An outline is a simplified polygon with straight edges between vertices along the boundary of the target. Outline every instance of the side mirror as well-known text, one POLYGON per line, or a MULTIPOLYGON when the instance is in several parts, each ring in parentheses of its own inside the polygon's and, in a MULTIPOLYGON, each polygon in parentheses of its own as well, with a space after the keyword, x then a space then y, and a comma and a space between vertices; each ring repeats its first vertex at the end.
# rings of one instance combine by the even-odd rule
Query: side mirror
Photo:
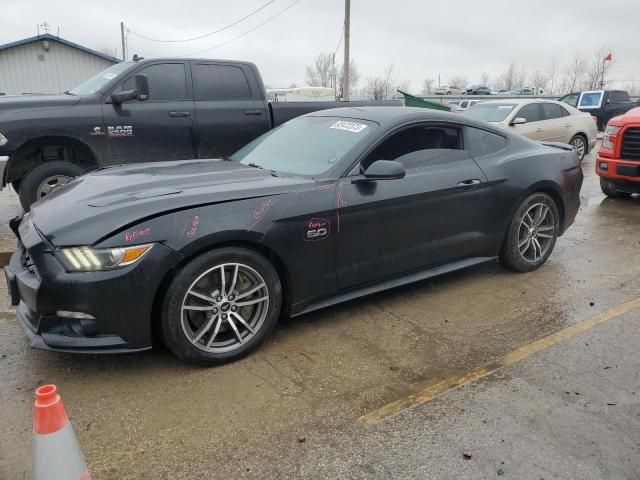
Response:
POLYGON ((367 168, 362 177, 355 180, 360 182, 365 181, 384 180, 397 179, 401 179, 405 177, 406 173, 405 166, 401 163, 396 161, 382 160, 378 160, 374 162, 367 168))
POLYGON ((525 124, 527 123, 527 119, 522 117, 518 117, 512 120, 511 125, 520 125, 525 124))
POLYGON ((127 90, 111 94, 110 99, 112 104, 121 104, 128 100, 136 99, 138 96, 137 90, 127 90))
POLYGON ((138 100, 143 101, 149 99, 149 85, 147 75, 143 74, 137 74, 133 76, 136 88, 138 100))
POLYGON ((141 74, 136 74, 134 77, 135 89, 123 91, 111 94, 110 99, 112 104, 121 104, 128 100, 136 99, 141 101, 148 100, 149 96, 149 88, 147 75, 141 74))

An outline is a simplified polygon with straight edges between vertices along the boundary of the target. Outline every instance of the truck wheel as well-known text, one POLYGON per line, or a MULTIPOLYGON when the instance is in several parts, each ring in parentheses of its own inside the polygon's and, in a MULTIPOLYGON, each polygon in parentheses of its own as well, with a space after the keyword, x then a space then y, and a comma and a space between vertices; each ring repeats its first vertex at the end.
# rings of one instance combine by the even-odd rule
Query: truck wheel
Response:
POLYGON ((631 194, 625 192, 621 192, 616 188, 614 183, 606 178, 600 177, 600 184, 602 192, 607 196, 611 198, 616 198, 627 197, 631 194))
POLYGON ((161 313, 161 323, 162 337, 167 347, 179 357, 185 360, 204 365, 220 364, 238 359, 252 351, 264 340, 275 326, 279 317, 282 299, 282 287, 276 270, 265 257, 247 248, 227 247, 210 251, 197 257, 178 272, 166 291, 161 313))
POLYGON ((582 135, 578 134, 570 140, 570 144, 575 148, 577 153, 579 157, 580 162, 582 162, 587 152, 587 143, 585 139, 582 135))
POLYGON ((524 200, 516 212, 507 232, 500 255, 500 262, 510 268, 522 272, 527 272, 537 269, 547 260, 553 249, 560 229, 558 209, 556 203, 548 194, 540 192, 531 195, 524 200))
POLYGON ((83 169, 77 165, 61 161, 54 161, 44 163, 33 169, 25 176, 20 180, 19 195, 20 201, 24 210, 28 211, 33 203, 59 188, 65 185, 74 178, 85 173, 83 169))

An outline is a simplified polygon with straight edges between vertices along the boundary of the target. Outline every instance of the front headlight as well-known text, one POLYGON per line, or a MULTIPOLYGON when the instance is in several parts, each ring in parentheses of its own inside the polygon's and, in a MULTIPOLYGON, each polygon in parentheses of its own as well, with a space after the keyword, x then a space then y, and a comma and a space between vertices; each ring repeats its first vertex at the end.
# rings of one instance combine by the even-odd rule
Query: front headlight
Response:
POLYGON ((122 247, 102 249, 96 249, 89 247, 78 247, 62 249, 54 252, 56 258, 60 261, 67 271, 73 272, 96 271, 110 270, 132 264, 141 259, 151 248, 153 244, 146 244, 127 247, 122 247))
POLYGON ((617 133, 620 127, 617 126, 607 125, 603 137, 603 141, 602 145, 604 149, 614 150, 614 139, 610 138, 617 133))
POLYGON ((8 143, 8 139, 0 132, 0 147, 6 145, 8 143))

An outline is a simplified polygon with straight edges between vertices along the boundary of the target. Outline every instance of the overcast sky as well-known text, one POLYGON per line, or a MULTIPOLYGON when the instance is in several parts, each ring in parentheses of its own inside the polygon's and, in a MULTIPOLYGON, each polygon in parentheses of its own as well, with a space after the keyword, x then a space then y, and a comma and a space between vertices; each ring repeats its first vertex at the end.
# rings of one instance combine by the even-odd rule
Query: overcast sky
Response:
MULTIPOLYGON (((452 75, 466 75, 470 82, 478 81, 484 71, 494 78, 513 60, 530 71, 546 71, 553 55, 564 65, 577 49, 591 56, 598 48, 606 46, 615 57, 607 77, 623 85, 635 79, 640 85, 640 50, 637 45, 637 26, 640 15, 640 0, 531 0, 527 2, 510 0, 459 0, 434 2, 422 0, 352 0, 351 25, 351 55, 356 61, 364 84, 366 77, 380 75, 387 64, 394 63, 399 79, 411 81, 411 91, 419 92, 424 77, 441 78, 444 85, 452 75)), ((131 30, 147 36, 167 40, 190 38, 216 30, 234 22, 265 4, 267 0, 122 1, 92 2, 73 0, 46 3, 39 0, 20 0, 3 9, 0 33, 0 44, 36 35, 36 25, 46 21, 61 37, 97 50, 105 48, 116 49, 120 55, 120 20, 131 30)), ((247 35, 218 48, 210 48, 232 39, 257 26, 292 4, 296 0, 275 0, 258 13, 230 29, 197 41, 178 43, 160 43, 144 40, 132 34, 128 36, 130 52, 146 56, 188 55, 197 51, 199 57, 250 60, 258 65, 266 83, 272 86, 287 86, 292 83, 304 84, 306 66, 320 52, 334 52, 340 38, 344 15, 344 0, 300 0, 288 10, 247 35)), ((340 64, 343 53, 342 45, 336 57, 340 64)))

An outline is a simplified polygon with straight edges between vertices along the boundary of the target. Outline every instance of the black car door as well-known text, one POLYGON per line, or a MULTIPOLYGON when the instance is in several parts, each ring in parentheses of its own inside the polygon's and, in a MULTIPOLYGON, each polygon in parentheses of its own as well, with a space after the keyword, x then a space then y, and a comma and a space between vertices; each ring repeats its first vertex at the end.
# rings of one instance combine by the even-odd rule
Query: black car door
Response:
POLYGON ((266 103, 260 86, 257 82, 252 71, 247 66, 204 61, 191 61, 196 108, 197 153, 199 158, 222 158, 228 156, 270 128, 270 120, 266 103))
POLYGON ((463 140, 464 130, 460 125, 425 123, 400 129, 374 148, 361 162, 360 172, 376 160, 397 160, 406 167, 406 176, 402 179, 352 183, 353 176, 344 177, 337 189, 338 236, 336 261, 338 286, 343 289, 475 255, 479 238, 477 228, 487 213, 485 175, 471 158, 463 140))
POLYGON ((103 107, 104 126, 101 134, 107 137, 108 164, 113 164, 138 162, 174 160, 194 158, 193 118, 195 113, 190 82, 187 82, 188 74, 188 63, 176 61, 153 63, 135 71, 111 92, 107 95, 103 107), (145 100, 129 100, 121 104, 109 103, 110 94, 114 92, 135 89, 134 74, 142 74, 147 76, 149 87, 149 98, 145 100))

